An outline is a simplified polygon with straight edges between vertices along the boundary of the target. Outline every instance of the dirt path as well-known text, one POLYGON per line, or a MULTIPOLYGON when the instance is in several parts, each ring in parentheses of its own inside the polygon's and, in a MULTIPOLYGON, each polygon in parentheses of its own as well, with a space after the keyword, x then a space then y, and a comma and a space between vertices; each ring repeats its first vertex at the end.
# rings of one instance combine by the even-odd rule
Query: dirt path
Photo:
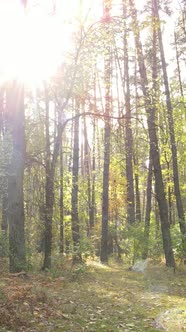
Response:
MULTIPOLYGON (((147 270, 145 274, 131 271, 121 266, 109 267, 105 267, 99 264, 93 264, 85 271, 80 268, 75 270, 70 279, 58 277, 57 278, 33 279, 24 282, 25 288, 29 289, 27 296, 21 301, 26 308, 27 317, 22 309, 22 314, 25 318, 25 323, 16 328, 16 322, 14 329, 4 329, 0 327, 0 331, 19 331, 72 332, 78 332, 82 331, 93 332, 154 332, 165 330, 169 332, 178 332, 186 330, 186 285, 185 276, 183 272, 174 273, 163 268, 152 267, 147 270), (160 316, 163 312, 167 312, 164 316, 160 316), (160 315, 159 319, 155 318, 160 315)), ((23 281, 14 281, 16 287, 23 287, 23 281)))

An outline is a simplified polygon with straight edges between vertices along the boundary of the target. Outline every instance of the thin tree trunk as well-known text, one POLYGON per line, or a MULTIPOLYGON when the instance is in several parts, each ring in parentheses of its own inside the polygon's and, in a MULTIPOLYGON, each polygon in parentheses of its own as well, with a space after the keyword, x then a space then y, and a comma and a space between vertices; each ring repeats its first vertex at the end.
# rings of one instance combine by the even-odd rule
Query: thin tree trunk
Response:
POLYGON ((95 192, 96 174, 95 175, 96 169, 96 164, 95 149, 96 131, 96 126, 95 128, 96 122, 94 118, 93 127, 93 143, 92 160, 92 200, 91 204, 90 219, 90 224, 91 228, 93 228, 95 224, 95 213, 96 207, 95 192))
MULTIPOLYGON (((125 127, 125 138, 126 160, 126 167, 127 189, 127 220, 129 224, 131 224, 135 222, 135 212, 134 189, 133 166, 132 158, 133 160, 133 141, 131 123, 131 109, 130 94, 129 71, 128 48, 128 35, 126 25, 125 23, 124 28, 124 64, 125 86, 125 110, 126 114, 125 127)), ((126 20, 127 14, 127 8, 125 4, 125 2, 123 2, 123 8, 124 20, 126 20)))
MULTIPOLYGON (((104 156, 103 177, 103 181, 102 204, 102 222, 101 245, 101 251, 100 256, 101 262, 106 263, 108 260, 108 230, 109 208, 109 177, 110 155, 110 121, 109 117, 111 112, 111 63, 110 46, 107 46, 107 54, 105 57, 105 115, 104 142, 104 156)), ((107 1, 104 4, 104 15, 109 22, 110 11, 111 7, 111 1, 107 1)), ((110 27, 106 26, 106 30, 109 35, 109 28, 110 27)))
POLYGON ((45 88, 45 101, 46 111, 45 126, 46 144, 46 148, 45 169, 46 174, 45 193, 45 230, 44 235, 45 241, 44 250, 44 261, 42 269, 44 270, 49 269, 51 268, 51 264, 52 244, 52 219, 53 215, 54 197, 54 175, 52 171, 51 165, 50 134, 49 129, 50 125, 49 120, 49 100, 47 92, 47 88, 45 88))
POLYGON ((7 176, 4 176, 3 182, 2 195, 2 221, 1 228, 4 235, 7 236, 8 234, 8 185, 7 176))
POLYGON ((63 156, 63 144, 61 144, 60 153, 60 198, 59 202, 60 208, 60 232, 59 243, 59 247, 60 253, 63 253, 64 251, 64 186, 63 179, 64 173, 63 156))
MULTIPOLYGON (((140 198, 139 181, 139 177, 138 172, 139 171, 135 172, 135 209, 136 207, 135 211, 136 217, 135 217, 137 222, 141 222, 141 203, 140 198)), ((138 169, 138 158, 134 156, 134 164, 136 169, 138 169)))
MULTIPOLYGON (((79 253, 80 233, 79 225, 78 206, 78 188, 79 166, 79 117, 77 116, 74 121, 74 129, 73 150, 73 156, 72 177, 72 186, 71 207, 72 205, 71 212, 72 234, 73 244, 73 260, 76 261, 81 260, 81 254, 79 253)), ((79 106, 80 108, 79 101, 76 106, 77 111, 75 112, 79 112, 79 106)))
POLYGON ((93 225, 91 223, 92 203, 91 185, 90 168, 90 157, 88 140, 87 129, 86 119, 84 116, 84 140, 85 138, 84 146, 85 170, 85 172, 87 180, 87 185, 88 203, 88 224, 87 235, 90 236, 90 229, 91 229, 93 225))
POLYGON ((172 193, 170 185, 168 185, 168 204, 169 218, 169 224, 172 225, 173 225, 172 209, 172 193))
MULTIPOLYGON (((90 224, 91 228, 93 228, 95 224, 95 210, 96 206, 95 197, 95 191, 96 173, 95 175, 96 169, 96 155, 95 157, 96 149, 96 120, 94 116, 93 123, 93 139, 92 156, 92 198, 90 216, 90 224)), ((96 112, 96 84, 95 82, 94 93, 94 106, 96 112)))
POLYGON ((4 94, 5 92, 3 88, 1 88, 0 91, 0 142, 2 149, 2 162, 1 166, 2 168, 1 172, 2 174, 1 178, 2 184, 1 182, 2 187, 1 191, 2 203, 2 219, 1 228, 3 233, 7 238, 8 226, 8 218, 7 214, 8 210, 8 189, 7 174, 6 170, 7 166, 7 159, 6 142, 8 138, 5 132, 6 121, 5 120, 5 102, 4 98, 5 98, 4 94))
POLYGON ((177 35, 175 30, 174 33, 174 40, 176 51, 176 55, 177 69, 178 73, 179 85, 181 97, 184 98, 183 89, 181 74, 180 65, 179 59, 179 55, 177 41, 177 35))
POLYGON ((152 168, 152 160, 151 153, 150 151, 149 162, 148 177, 147 181, 146 200, 146 205, 145 218, 144 237, 144 243, 142 255, 142 259, 146 259, 148 257, 149 245, 150 224, 151 205, 152 203, 152 177, 153 173, 152 168))
POLYGON ((139 123, 139 104, 138 99, 139 101, 138 88, 137 68, 137 62, 135 58, 135 68, 134 72, 135 86, 135 110, 136 114, 135 129, 135 133, 136 137, 135 142, 133 154, 134 166, 135 170, 134 174, 135 194, 135 219, 137 222, 141 222, 141 203, 140 199, 139 182, 139 178, 138 171, 139 173, 138 148, 139 132, 138 127, 139 123))

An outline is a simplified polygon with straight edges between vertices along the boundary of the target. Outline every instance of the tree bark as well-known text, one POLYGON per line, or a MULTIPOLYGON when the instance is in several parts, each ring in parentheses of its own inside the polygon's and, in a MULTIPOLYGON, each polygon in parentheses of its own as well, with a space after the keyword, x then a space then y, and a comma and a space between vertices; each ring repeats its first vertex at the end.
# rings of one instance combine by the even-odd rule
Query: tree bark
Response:
POLYGON ((88 224, 87 235, 90 236, 90 231, 93 226, 91 216, 92 218, 92 202, 91 183, 91 178, 90 171, 91 173, 90 156, 88 140, 87 129, 86 119, 84 116, 84 146, 85 172, 86 177, 87 181, 87 187, 88 205, 88 224))
MULTIPOLYGON (((79 225, 78 206, 78 188, 79 166, 79 117, 77 116, 74 121, 74 129, 73 150, 73 156, 72 177, 72 187, 71 204, 72 208, 71 209, 71 217, 72 229, 73 249, 73 260, 76 261, 81 260, 81 254, 79 253, 80 233, 79 225)), ((75 112, 79 112, 79 108, 80 106, 78 101, 76 107, 77 111, 75 112)))
MULTIPOLYGON (((104 156, 103 177, 103 181, 102 204, 102 221, 101 244, 101 251, 100 256, 101 262, 106 263, 108 262, 108 230, 109 208, 109 177, 110 155, 110 121, 109 117, 111 112, 111 61, 110 46, 107 46, 107 54, 105 57, 105 115, 104 140, 104 156)), ((104 4, 104 15, 109 22, 110 11, 111 7, 111 1, 106 1, 104 4)), ((110 33, 107 25, 106 30, 108 34, 110 33)), ((110 23, 105 23, 108 24, 110 23)))
POLYGON ((9 233, 9 266, 10 272, 20 272, 26 268, 25 234, 24 229, 24 206, 23 185, 25 154, 25 132, 24 109, 24 89, 22 84, 15 80, 8 85, 6 96, 7 98, 7 110, 8 127, 11 139, 10 147, 11 151, 11 157, 10 166, 8 172, 8 211, 9 233))
POLYGON ((180 64, 179 59, 179 55, 177 41, 177 35, 175 30, 174 33, 174 40, 176 51, 176 56, 177 68, 179 83, 180 93, 182 98, 184 98, 183 88, 181 75, 180 64))
POLYGON ((60 253, 64 253, 64 184, 63 179, 64 173, 63 150, 63 145, 61 142, 60 155, 60 198, 59 202, 60 208, 60 232, 59 243, 59 247, 60 253))
POLYGON ((149 247, 149 242, 150 224, 150 219, 152 200, 152 178, 153 174, 152 165, 152 160, 151 153, 150 151, 149 160, 148 177, 147 181, 146 200, 146 206, 145 217, 144 236, 144 243, 142 255, 142 259, 147 259, 148 255, 149 247))
POLYGON ((45 218, 44 247, 44 260, 42 269, 44 270, 49 269, 51 268, 51 264, 52 244, 52 219, 53 215, 54 195, 54 172, 51 166, 50 134, 49 129, 50 125, 49 120, 49 99, 47 89, 45 86, 45 105, 46 109, 44 110, 46 111, 45 124, 46 153, 45 162, 45 172, 46 176, 45 191, 45 218))
MULTIPOLYGON (((135 222, 135 210, 134 187, 133 164, 133 141, 131 123, 131 108, 130 95, 129 70, 128 47, 128 36, 126 24, 125 22, 124 29, 124 65, 125 87, 125 111, 126 115, 125 126, 125 138, 126 160, 126 167, 127 189, 127 221, 130 225, 131 224, 135 222)), ((126 20, 127 14, 127 10, 125 2, 123 2, 123 10, 124 20, 126 20)))
POLYGON ((153 0, 154 2, 154 11, 155 19, 156 19, 158 23, 157 28, 159 43, 161 59, 164 83, 166 99, 167 110, 169 129, 172 156, 173 170, 174 191, 175 191, 176 202, 180 229, 182 236, 183 250, 186 255, 186 225, 183 206, 181 194, 180 190, 179 177, 178 165, 177 156, 177 148, 175 136, 174 123, 173 112, 170 93, 168 77, 167 73, 165 56, 162 36, 160 19, 159 17, 158 2, 157 0, 153 0))
POLYGON ((137 222, 141 222, 141 205, 140 196, 139 183, 138 166, 139 168, 138 161, 138 155, 136 158, 134 155, 134 163, 135 167, 137 170, 137 172, 135 172, 135 216, 136 214, 135 218, 137 222))
POLYGON ((95 211, 96 207, 95 192, 96 174, 95 175, 96 169, 96 159, 95 154, 96 130, 96 121, 94 117, 93 124, 93 141, 92 158, 92 200, 91 205, 90 218, 90 222, 91 228, 93 228, 95 224, 95 211))
POLYGON ((8 187, 7 176, 5 176, 3 180, 2 186, 3 184, 2 193, 2 222, 1 227, 2 231, 5 236, 5 238, 8 234, 8 187))
MULTIPOLYGON (((161 223, 161 227, 163 242, 164 254, 165 252, 166 265, 171 267, 175 267, 174 255, 173 254, 171 238, 168 219, 168 211, 164 188, 163 180, 160 162, 160 155, 159 151, 158 140, 156 131, 155 116, 155 104, 152 100, 148 85, 147 73, 144 59, 142 46, 140 38, 139 28, 137 20, 137 12, 133 0, 130 0, 130 5, 133 22, 133 29, 138 60, 139 69, 141 80, 141 85, 143 94, 145 101, 145 107, 147 115, 148 130, 150 143, 150 147, 152 152, 152 157, 155 180, 156 193, 158 202, 161 223)), ((153 26, 153 75, 156 76, 156 26, 154 23, 153 26)), ((153 80, 156 82, 156 79, 153 80)))
POLYGON ((8 231, 8 218, 7 214, 8 210, 8 192, 7 171, 8 160, 7 156, 9 153, 8 154, 6 143, 11 143, 9 142, 8 141, 8 136, 6 130, 6 122, 5 117, 6 119, 5 110, 5 93, 4 88, 1 88, 0 91, 0 141, 2 154, 1 163, 1 185, 2 189, 0 189, 1 198, 2 202, 2 220, 1 227, 2 231, 6 238, 8 231))

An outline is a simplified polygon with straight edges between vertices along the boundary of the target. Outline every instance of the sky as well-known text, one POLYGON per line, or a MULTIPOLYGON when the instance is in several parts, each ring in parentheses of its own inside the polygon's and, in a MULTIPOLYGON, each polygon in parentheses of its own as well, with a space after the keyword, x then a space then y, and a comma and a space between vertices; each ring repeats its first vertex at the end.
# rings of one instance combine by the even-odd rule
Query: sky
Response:
MULTIPOLYGON (((54 71, 54 67, 61 61, 64 54, 71 47, 71 37, 74 31, 75 27, 76 18, 82 16, 82 22, 87 18, 88 24, 98 22, 102 16, 103 10, 102 0, 55 0, 56 6, 55 16, 53 11, 54 7, 54 0, 28 0, 28 6, 26 16, 21 5, 21 0, 0 0, 0 38, 1 42, 0 63, 0 81, 2 78, 2 71, 6 69, 12 76, 12 72, 22 71, 21 75, 25 75, 33 79, 33 73, 37 71, 38 78, 49 74, 49 68, 54 71)), ((170 43, 170 34, 173 33, 173 29, 177 3, 177 0, 174 0, 172 8, 174 13, 173 17, 169 18, 165 16, 167 23, 164 38, 166 47, 165 48, 168 63, 171 58, 172 50, 169 45, 170 43)), ((119 15, 121 8, 121 0, 113 0, 113 15, 119 15)), ((142 6, 146 2, 138 0, 138 5, 142 6)))

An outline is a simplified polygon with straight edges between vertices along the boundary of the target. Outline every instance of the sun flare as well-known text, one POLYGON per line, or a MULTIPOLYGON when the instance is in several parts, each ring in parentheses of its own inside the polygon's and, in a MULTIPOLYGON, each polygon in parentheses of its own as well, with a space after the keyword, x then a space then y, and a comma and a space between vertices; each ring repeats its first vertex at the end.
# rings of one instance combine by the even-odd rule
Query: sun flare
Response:
POLYGON ((37 8, 33 10, 29 8, 25 13, 19 2, 15 5, 7 0, 9 2, 0 2, 0 38, 2 46, 0 56, 0 81, 4 82, 10 79, 16 78, 22 80, 26 84, 31 84, 38 85, 42 81, 47 79, 54 73, 62 59, 62 54, 64 51, 64 45, 68 45, 66 26, 60 23, 55 15, 50 15, 48 11, 44 10, 43 7, 37 8))
POLYGON ((94 21, 99 20, 99 16, 102 0, 77 0, 27 0, 27 6, 25 11, 22 4, 23 0, 0 0, 0 38, 1 42, 0 61, 0 84, 10 79, 16 78, 22 80, 25 84, 38 86, 43 81, 48 79, 57 69, 58 65, 62 63, 66 53, 72 45, 72 36, 77 26, 78 21, 82 16, 82 20, 89 18, 90 12, 94 21))

